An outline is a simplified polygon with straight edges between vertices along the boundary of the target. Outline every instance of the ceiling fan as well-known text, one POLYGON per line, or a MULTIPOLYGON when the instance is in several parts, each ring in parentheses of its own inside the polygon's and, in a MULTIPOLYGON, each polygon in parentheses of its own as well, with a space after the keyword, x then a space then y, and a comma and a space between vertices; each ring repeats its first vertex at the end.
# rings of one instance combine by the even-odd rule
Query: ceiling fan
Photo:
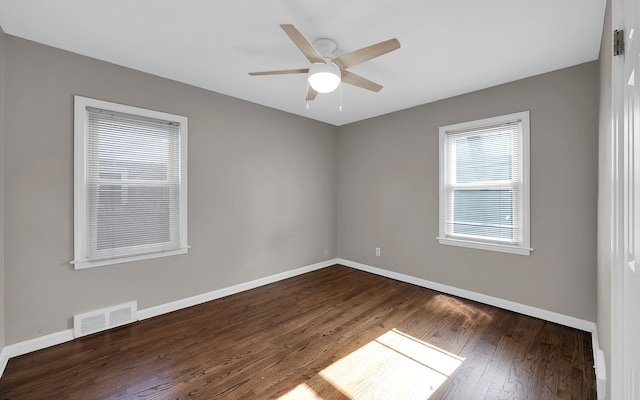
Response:
POLYGON ((396 39, 390 39, 343 55, 338 57, 334 57, 337 46, 336 42, 330 39, 320 39, 312 44, 291 24, 281 24, 280 26, 298 48, 312 64, 309 68, 285 70, 254 72, 248 74, 252 76, 292 74, 298 74, 303 73, 308 74, 309 85, 306 100, 309 101, 314 99, 318 93, 328 93, 336 89, 342 82, 376 92, 381 90, 382 86, 347 70, 347 68, 357 65, 400 48, 400 42, 396 39))

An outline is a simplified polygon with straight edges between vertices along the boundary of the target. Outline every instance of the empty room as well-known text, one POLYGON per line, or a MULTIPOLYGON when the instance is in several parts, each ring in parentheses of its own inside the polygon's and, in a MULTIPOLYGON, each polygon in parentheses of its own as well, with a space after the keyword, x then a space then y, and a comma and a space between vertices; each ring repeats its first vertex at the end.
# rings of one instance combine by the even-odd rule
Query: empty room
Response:
POLYGON ((410 1, 188 1, 0 0, 0 399, 595 399, 632 400, 640 389, 640 277, 636 276, 635 255, 640 252, 640 93, 633 80, 640 50, 633 33, 640 9, 638 0, 559 0, 552 3, 498 0, 410 1))

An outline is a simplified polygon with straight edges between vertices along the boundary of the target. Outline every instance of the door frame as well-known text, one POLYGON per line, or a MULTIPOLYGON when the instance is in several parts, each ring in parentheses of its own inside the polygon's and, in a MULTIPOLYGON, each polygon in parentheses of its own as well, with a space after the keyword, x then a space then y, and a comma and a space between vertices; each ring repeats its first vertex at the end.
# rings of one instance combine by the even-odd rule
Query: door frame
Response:
MULTIPOLYGON (((614 56, 611 54, 603 56, 611 57, 612 123, 611 147, 612 151, 611 180, 611 323, 611 344, 609 384, 611 399, 623 399, 625 395, 624 368, 624 285, 625 253, 624 245, 625 235, 624 229, 625 175, 624 151, 625 131, 625 95, 624 56, 614 56)), ((612 30, 624 29, 624 11, 625 1, 635 0, 611 0, 612 24, 612 30)))

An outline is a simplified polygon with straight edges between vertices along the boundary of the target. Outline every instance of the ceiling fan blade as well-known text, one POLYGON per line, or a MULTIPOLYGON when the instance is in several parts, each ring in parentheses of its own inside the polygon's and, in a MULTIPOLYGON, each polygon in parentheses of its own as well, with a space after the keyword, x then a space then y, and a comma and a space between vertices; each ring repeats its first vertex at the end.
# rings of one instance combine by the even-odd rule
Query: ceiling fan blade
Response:
POLYGON ((352 52, 333 59, 332 61, 341 69, 345 69, 359 64, 395 50, 401 47, 399 41, 394 38, 352 52))
POLYGON ((322 56, 308 40, 291 24, 281 24, 280 26, 284 31, 307 58, 311 63, 318 63, 322 64, 326 63, 322 56))
POLYGON ((318 93, 318 92, 314 90, 311 86, 309 86, 306 98, 306 101, 310 101, 314 100, 318 93))
POLYGON ((346 70, 342 70, 342 82, 350 84, 359 87, 372 91, 377 92, 381 90, 383 86, 369 80, 351 72, 346 70))
POLYGON ((289 74, 308 73, 309 69, 292 69, 290 70, 282 70, 268 71, 254 72, 250 72, 249 75, 254 76, 270 75, 289 74))

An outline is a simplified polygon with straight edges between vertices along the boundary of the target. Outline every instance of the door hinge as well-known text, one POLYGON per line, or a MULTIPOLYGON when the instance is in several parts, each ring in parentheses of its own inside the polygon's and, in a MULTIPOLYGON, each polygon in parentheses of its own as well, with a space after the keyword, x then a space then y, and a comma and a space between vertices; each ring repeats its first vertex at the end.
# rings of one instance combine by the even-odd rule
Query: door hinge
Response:
POLYGON ((613 55, 616 56, 624 54, 624 31, 622 30, 614 30, 613 35, 613 55))

